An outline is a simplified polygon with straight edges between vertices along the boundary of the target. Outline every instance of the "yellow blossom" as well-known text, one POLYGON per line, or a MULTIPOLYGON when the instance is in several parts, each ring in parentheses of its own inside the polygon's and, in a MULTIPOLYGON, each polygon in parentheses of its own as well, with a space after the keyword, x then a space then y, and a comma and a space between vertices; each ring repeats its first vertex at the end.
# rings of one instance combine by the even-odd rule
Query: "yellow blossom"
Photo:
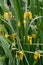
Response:
POLYGON ((29 36, 30 38, 29 34, 27 37, 27 38, 29 42, 29 36))
POLYGON ((23 60, 23 55, 24 55, 22 51, 16 51, 16 57, 17 59, 19 53, 20 60, 23 60))
POLYGON ((4 12, 4 19, 7 20, 8 20, 9 16, 10 15, 6 12, 4 12))
POLYGON ((0 29, 0 33, 2 33, 2 29, 0 29))
POLYGON ((20 54, 20 60, 23 60, 23 54, 20 54))
POLYGON ((33 13, 29 12, 28 13, 29 20, 33 19, 32 18, 32 14, 33 13))
POLYGON ((16 52, 16 54, 16 59, 18 56, 16 52))
POLYGON ((8 16, 8 13, 6 12, 4 12, 4 16, 8 16))
POLYGON ((27 36, 28 40, 31 46, 32 42, 32 36, 27 36))
POLYGON ((12 12, 9 13, 9 17, 10 19, 14 16, 12 16, 12 12))
POLYGON ((22 21, 24 22, 24 27, 26 27, 26 20, 22 21))
POLYGON ((36 59, 40 58, 40 53, 39 53, 35 51, 34 56, 35 61, 36 59))
POLYGON ((10 18, 10 20, 13 16, 12 17, 12 12, 7 13, 9 12, 4 12, 4 19, 7 20, 10 18))
POLYGON ((32 34, 32 38, 35 38, 36 36, 36 34, 32 34))
POLYGON ((27 12, 24 12, 24 18, 25 20, 27 16, 27 12))
POLYGON ((30 44, 32 44, 32 37, 30 37, 29 40, 30 44))
POLYGON ((18 23, 18 27, 22 26, 21 25, 19 20, 18 23))
POLYGON ((11 36, 7 34, 6 35, 5 33, 5 37, 8 38, 11 36))
POLYGON ((23 60, 23 52, 21 51, 19 52, 20 56, 20 60, 23 60))

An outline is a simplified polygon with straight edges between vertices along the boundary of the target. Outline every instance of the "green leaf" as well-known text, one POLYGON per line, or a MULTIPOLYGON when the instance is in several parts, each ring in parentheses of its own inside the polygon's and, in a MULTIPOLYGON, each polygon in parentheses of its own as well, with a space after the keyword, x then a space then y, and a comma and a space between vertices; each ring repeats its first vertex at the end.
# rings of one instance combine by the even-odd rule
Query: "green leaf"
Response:
POLYGON ((10 50, 9 50, 7 41, 1 36, 0 35, 0 40, 2 44, 1 44, 6 56, 9 58, 11 65, 14 65, 14 61, 10 50))

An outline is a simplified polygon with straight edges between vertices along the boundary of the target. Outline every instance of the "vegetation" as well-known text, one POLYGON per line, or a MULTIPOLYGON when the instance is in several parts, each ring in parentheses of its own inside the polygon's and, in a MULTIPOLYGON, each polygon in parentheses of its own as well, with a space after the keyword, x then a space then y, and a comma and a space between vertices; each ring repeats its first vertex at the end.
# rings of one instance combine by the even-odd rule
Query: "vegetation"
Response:
POLYGON ((0 0, 0 65, 43 65, 43 0, 10 0, 10 3, 8 4, 7 0, 0 0))

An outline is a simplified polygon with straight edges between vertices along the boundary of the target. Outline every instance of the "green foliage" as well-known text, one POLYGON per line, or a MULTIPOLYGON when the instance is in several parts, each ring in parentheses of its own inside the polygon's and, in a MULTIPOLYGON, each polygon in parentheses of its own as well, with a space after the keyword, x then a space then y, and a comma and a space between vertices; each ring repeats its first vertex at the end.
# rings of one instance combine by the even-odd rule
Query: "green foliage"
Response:
MULTIPOLYGON (((25 64, 30 65, 43 65, 43 0, 10 0, 11 6, 10 8, 7 4, 7 0, 0 0, 0 65, 27 65, 25 64), (35 52, 35 51, 39 53, 40 53, 40 59, 38 55, 38 58, 36 59, 35 60, 36 56, 35 58, 33 57, 35 52), (24 18, 24 13, 27 12, 26 14, 27 14, 26 18, 25 20, 24 18), (32 34, 35 34, 35 36, 33 39, 32 34), (29 19, 30 16, 31 19, 29 19), (25 21, 25 22, 24 24, 24 19, 25 21), (21 53, 22 50, 23 53, 21 53), (23 54, 23 59, 22 57, 23 54), (18 51, 20 52, 17 52, 18 51)), ((36 55, 37 57, 37 54, 36 55)))

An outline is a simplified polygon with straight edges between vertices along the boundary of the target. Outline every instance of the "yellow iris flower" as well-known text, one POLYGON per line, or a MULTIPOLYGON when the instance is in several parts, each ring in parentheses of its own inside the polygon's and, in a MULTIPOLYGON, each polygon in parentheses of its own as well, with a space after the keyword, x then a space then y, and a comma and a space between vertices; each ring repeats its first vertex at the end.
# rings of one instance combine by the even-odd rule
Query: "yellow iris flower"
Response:
POLYGON ((32 34, 32 38, 35 38, 36 36, 36 34, 32 34))
POLYGON ((35 61, 36 59, 40 58, 40 53, 39 53, 35 51, 34 56, 35 61))
POLYGON ((24 27, 26 27, 26 20, 22 21, 24 22, 24 27))
POLYGON ((33 19, 32 18, 32 14, 33 13, 29 12, 28 13, 29 20, 33 19))
POLYGON ((18 27, 22 26, 21 25, 19 20, 18 23, 18 27))
POLYGON ((16 57, 17 59, 19 53, 20 60, 23 60, 23 55, 24 55, 22 51, 16 51, 16 57))
POLYGON ((30 44, 31 46, 32 42, 32 36, 30 36, 28 35, 27 37, 30 44))
POLYGON ((7 20, 8 20, 9 16, 10 15, 6 12, 4 12, 4 19, 7 20))
POLYGON ((27 16, 27 12, 24 12, 24 18, 25 20, 27 16))
POLYGON ((6 35, 5 33, 5 37, 8 38, 11 36, 7 34, 6 35))
POLYGON ((0 33, 1 35, 2 31, 0 28, 0 33))
POLYGON ((10 18, 11 19, 13 17, 11 11, 8 15, 8 12, 4 12, 4 19, 7 20, 10 18))

